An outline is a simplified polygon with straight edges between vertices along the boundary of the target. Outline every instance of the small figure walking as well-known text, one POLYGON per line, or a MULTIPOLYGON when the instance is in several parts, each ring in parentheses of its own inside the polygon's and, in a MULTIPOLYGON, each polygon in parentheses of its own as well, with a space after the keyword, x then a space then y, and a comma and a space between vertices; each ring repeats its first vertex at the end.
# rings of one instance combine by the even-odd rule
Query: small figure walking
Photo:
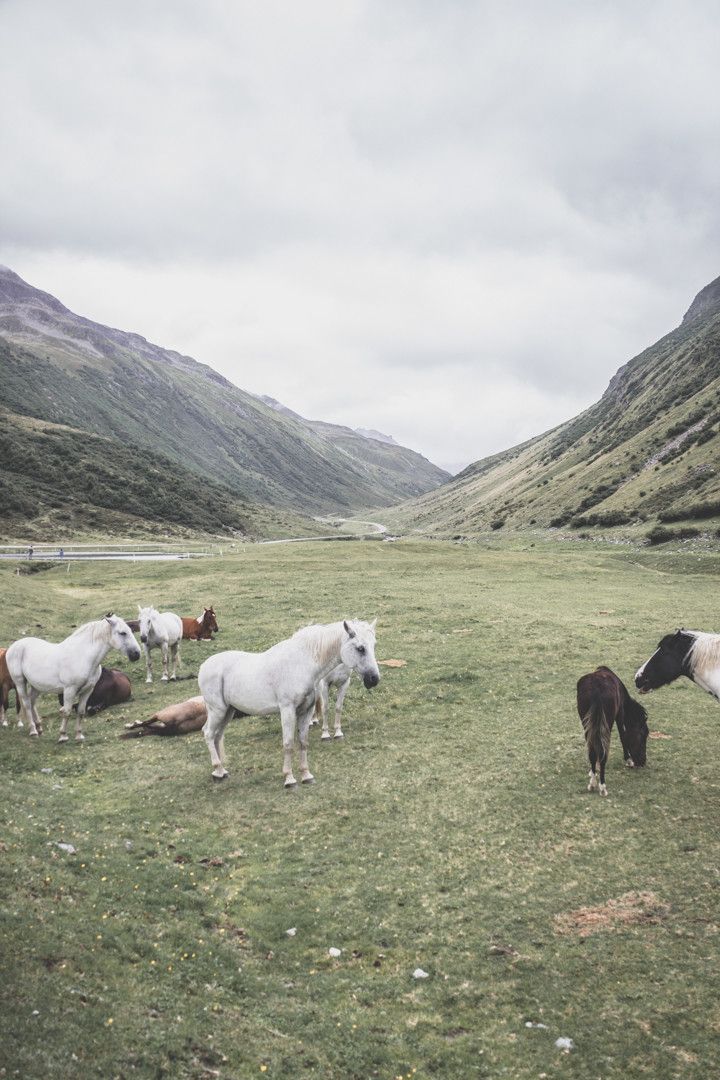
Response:
POLYGON ((32 560, 33 556, 33 546, 29 545, 27 553, 27 556, 28 560, 32 560))
POLYGON ((60 560, 64 559, 64 549, 60 546, 58 553, 58 557, 60 560))

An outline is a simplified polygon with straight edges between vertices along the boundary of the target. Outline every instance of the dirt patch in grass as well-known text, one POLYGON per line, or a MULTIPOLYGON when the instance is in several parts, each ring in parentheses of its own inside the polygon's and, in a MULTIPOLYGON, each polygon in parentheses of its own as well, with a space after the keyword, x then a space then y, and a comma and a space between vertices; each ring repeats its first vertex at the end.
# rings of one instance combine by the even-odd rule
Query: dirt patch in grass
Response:
POLYGON ((592 907, 584 906, 570 912, 559 914, 554 917, 555 929, 557 933, 566 935, 577 934, 584 937, 594 933, 605 931, 614 931, 630 925, 656 925, 669 914, 669 906, 661 901, 655 893, 649 891, 641 892, 630 891, 617 898, 611 899, 605 904, 592 907))
POLYGON ((666 734, 661 732, 649 732, 649 738, 654 739, 667 740, 672 738, 672 736, 666 734))

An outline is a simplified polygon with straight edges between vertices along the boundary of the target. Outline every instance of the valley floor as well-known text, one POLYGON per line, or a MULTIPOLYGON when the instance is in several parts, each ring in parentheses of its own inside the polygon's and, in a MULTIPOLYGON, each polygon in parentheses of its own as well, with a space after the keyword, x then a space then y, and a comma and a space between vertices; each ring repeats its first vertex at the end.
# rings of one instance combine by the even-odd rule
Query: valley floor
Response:
POLYGON ((13 725, 0 731, 0 779, 7 817, 0 833, 2 1068, 6 1076, 229 1078, 256 1077, 389 1078, 707 1078, 718 1073, 720 856, 717 703, 684 680, 645 698, 652 737, 645 770, 627 770, 614 734, 605 799, 587 793, 584 740, 574 701, 576 678, 603 662, 628 684, 663 634, 681 625, 717 631, 717 552, 516 539, 457 545, 416 541, 259 546, 201 560, 148 563, 76 563, 23 576, 0 564, 3 601, 0 645, 27 633, 58 640, 76 624, 112 610, 130 617, 141 602, 189 615, 212 603, 222 631, 213 643, 184 643, 183 683, 145 685, 140 665, 129 665, 135 700, 88 721, 85 745, 57 745, 57 710, 50 695, 41 701, 50 732, 33 742, 13 725), (233 720, 226 738, 231 779, 213 786, 203 737, 118 741, 123 725, 197 692, 193 677, 205 656, 227 648, 263 649, 307 622, 378 617, 378 657, 402 660, 370 694, 355 680, 345 702, 344 741, 325 745, 313 733, 310 763, 318 782, 289 795, 282 790, 279 724, 276 720, 233 720))

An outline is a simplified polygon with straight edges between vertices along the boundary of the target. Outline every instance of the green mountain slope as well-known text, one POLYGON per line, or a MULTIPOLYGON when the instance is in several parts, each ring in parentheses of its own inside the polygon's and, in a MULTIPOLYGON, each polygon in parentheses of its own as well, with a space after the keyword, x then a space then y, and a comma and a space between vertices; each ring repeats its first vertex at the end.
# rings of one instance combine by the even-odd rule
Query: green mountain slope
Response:
POLYGON ((0 524, 0 539, 59 539, 83 534, 264 537, 306 535, 322 531, 318 524, 289 511, 244 502, 223 485, 209 480, 201 482, 197 476, 161 455, 151 458, 144 452, 114 439, 0 410, 0 504, 3 508, 0 524))
POLYGON ((575 418, 530 441, 476 463, 437 490, 392 511, 386 518, 396 528, 438 535, 473 535, 490 529, 557 526, 577 529, 623 527, 645 532, 663 522, 720 522, 720 277, 698 294, 679 327, 617 371, 600 401, 575 418))
POLYGON ((308 512, 348 512, 371 506, 387 505, 440 484, 448 475, 414 452, 396 446, 393 453, 379 452, 374 441, 356 436, 351 449, 290 414, 282 414, 193 359, 153 345, 140 336, 105 327, 73 314, 52 296, 31 287, 10 270, 0 268, 0 370, 3 405, 12 412, 77 428, 164 456, 202 478, 222 483, 240 498, 308 512))

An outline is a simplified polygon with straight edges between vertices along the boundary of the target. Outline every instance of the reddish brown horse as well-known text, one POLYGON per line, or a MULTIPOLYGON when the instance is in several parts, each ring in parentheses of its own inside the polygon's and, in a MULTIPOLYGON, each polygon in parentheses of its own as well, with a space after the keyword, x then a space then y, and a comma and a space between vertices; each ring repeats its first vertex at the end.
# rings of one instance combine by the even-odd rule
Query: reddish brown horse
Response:
POLYGON ((212 640, 212 634, 219 632, 219 628, 216 619, 214 608, 204 608, 203 615, 195 618, 182 617, 182 638, 186 640, 212 640))
MULTIPOLYGON (((11 690, 15 690, 15 686, 8 669, 5 657, 7 649, 0 647, 0 726, 8 726, 6 715, 9 703, 9 694, 11 690)), ((19 701, 16 693, 16 709, 19 713, 19 701)), ((18 716, 18 727, 23 723, 18 716)))
POLYGON ((646 761, 646 743, 648 735, 647 714, 645 709, 631 697, 621 680, 607 667, 601 666, 594 672, 582 676, 577 685, 577 708, 584 729, 590 767, 588 792, 598 788, 596 766, 599 762, 599 793, 606 797, 605 769, 609 753, 610 738, 613 722, 617 725, 626 763, 630 766, 644 766, 646 761))

